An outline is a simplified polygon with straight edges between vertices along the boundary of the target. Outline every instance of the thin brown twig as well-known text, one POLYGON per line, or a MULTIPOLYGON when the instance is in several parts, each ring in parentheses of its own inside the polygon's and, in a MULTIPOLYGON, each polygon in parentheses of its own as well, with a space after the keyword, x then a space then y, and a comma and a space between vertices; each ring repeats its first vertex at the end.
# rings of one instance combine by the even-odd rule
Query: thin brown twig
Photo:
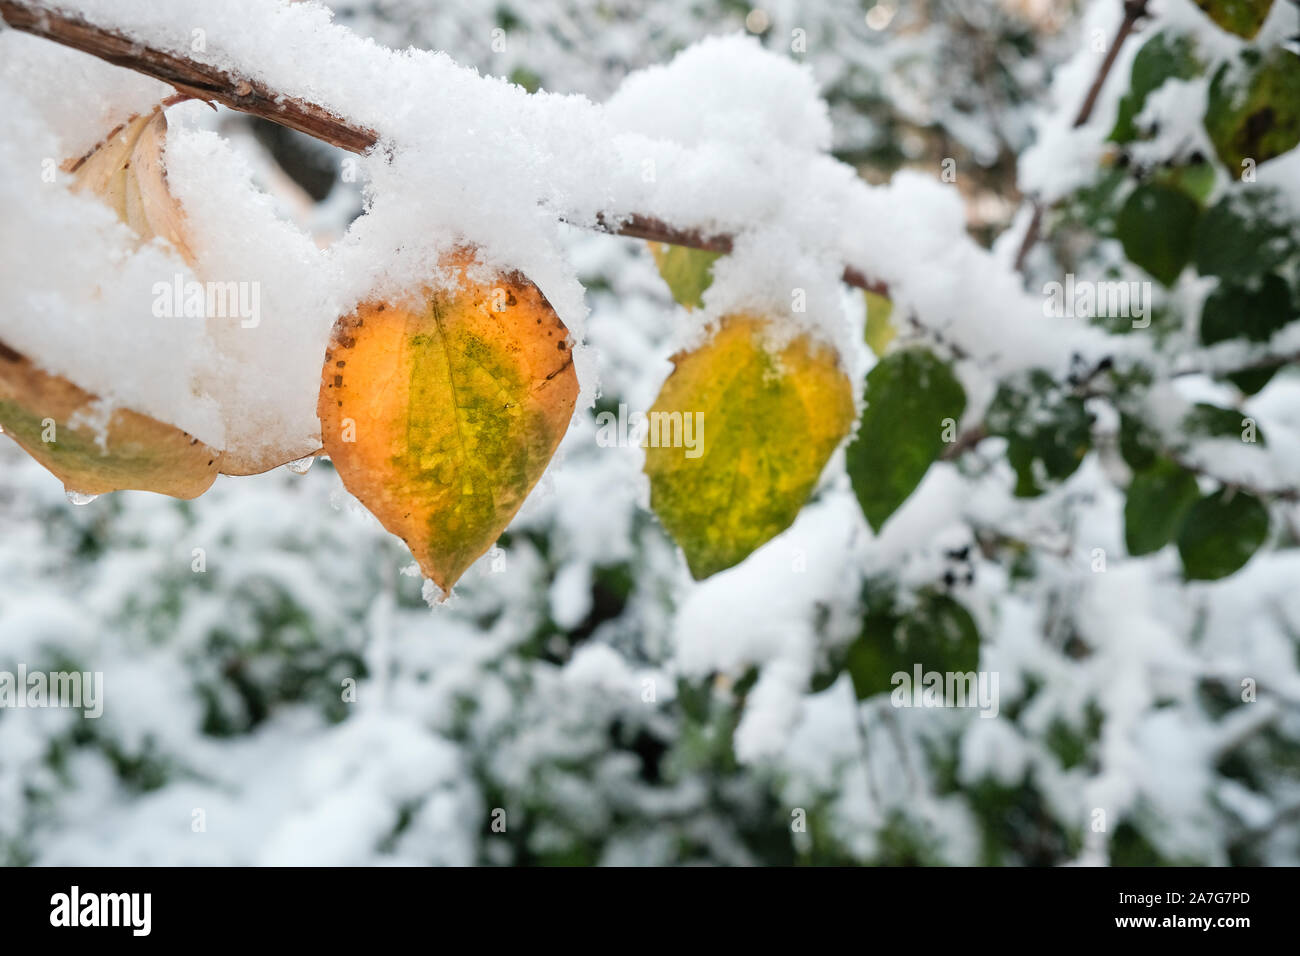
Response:
POLYGON ((1171 373, 1171 377, 1183 377, 1200 374, 1206 374, 1220 377, 1241 372, 1280 368, 1286 365, 1300 362, 1300 352, 1283 354, 1266 355, 1244 363, 1224 368, 1215 368, 1193 367, 1179 369, 1171 373))
POLYGON ((940 460, 950 460, 960 457, 964 452, 973 448, 986 438, 989 434, 985 426, 980 424, 961 434, 943 449, 940 455, 940 460))
MULTIPOLYGON (((1074 120, 1072 128, 1078 128, 1086 124, 1090 118, 1101 90, 1111 71, 1122 46, 1132 32, 1138 20, 1146 14, 1147 0, 1126 0, 1124 7, 1125 14, 1074 120)), ((1033 214, 1016 256, 1014 265, 1017 271, 1022 271, 1028 255, 1040 236, 1045 209, 1042 203, 1034 201, 1033 214)))
POLYGON ((1073 127, 1078 128, 1087 123, 1090 118, 1101 90, 1112 69, 1120 49, 1134 29, 1136 24, 1147 12, 1147 0, 1127 0, 1124 4, 1125 15, 1121 22, 1075 119, 1073 127))
MULTIPOLYGON (((378 144, 381 136, 374 129, 354 124, 321 105, 279 94, 263 84, 181 55, 162 50, 75 16, 26 0, 0 0, 0 18, 10 27, 95 56, 106 61, 168 83, 182 94, 200 100, 217 103, 298 131, 351 152, 365 154, 378 144)), ((706 233, 698 229, 677 227, 656 218, 637 214, 616 217, 599 214, 594 224, 579 223, 600 232, 723 253, 732 251, 732 236, 706 233)), ((887 284, 869 278, 862 269, 846 265, 841 278, 848 285, 888 295, 887 284)))

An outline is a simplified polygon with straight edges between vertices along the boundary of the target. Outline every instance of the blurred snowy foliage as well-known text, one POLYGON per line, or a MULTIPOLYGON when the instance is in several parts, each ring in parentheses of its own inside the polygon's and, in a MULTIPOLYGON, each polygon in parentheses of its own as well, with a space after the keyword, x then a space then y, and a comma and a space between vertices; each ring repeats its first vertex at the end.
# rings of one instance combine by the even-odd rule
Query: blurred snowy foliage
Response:
MULTIPOLYGON (((563 249, 586 293, 586 336, 601 387, 594 408, 582 408, 553 465, 505 536, 467 575, 447 605, 429 608, 406 550, 346 493, 329 464, 252 479, 225 478, 192 503, 124 491, 73 507, 60 484, 9 442, 0 443, 0 669, 103 671, 108 707, 97 721, 68 710, 0 710, 0 864, 826 864, 1300 863, 1300 557, 1296 502, 1276 502, 1273 544, 1222 581, 1184 581, 1174 547, 1129 558, 1115 411, 1079 397, 1079 419, 1107 436, 1042 496, 1020 497, 1007 434, 993 437, 970 462, 937 464, 878 534, 865 525, 839 452, 795 525, 737 567, 696 583, 648 508, 641 449, 597 445, 597 412, 649 405, 667 373, 683 322, 642 243, 569 231, 563 249), (979 669, 1000 675, 998 711, 891 708, 889 692, 859 694, 847 655, 878 628, 935 615, 978 640, 979 669), (1242 703, 1242 681, 1258 687, 1258 701, 1242 703)), ((1119 3, 988 2, 770 4, 761 17, 731 1, 548 0, 544 4, 339 0, 337 20, 389 46, 443 49, 457 62, 529 87, 608 101, 630 71, 662 62, 707 36, 750 29, 766 47, 808 64, 829 105, 833 152, 879 182, 906 165, 889 195, 955 227, 998 221, 1024 191, 1068 200, 1030 266, 1046 279, 1063 263, 1133 274, 1112 239, 1086 232, 1118 201, 1096 161, 1125 86, 1133 51, 1123 57, 1087 147, 1061 124, 1096 66, 1091 30, 1112 31, 1119 3), (981 184, 962 207, 929 185, 950 155, 981 184)), ((284 214, 334 237, 362 210, 361 185, 339 180, 333 153, 225 114, 213 119, 284 214)), ((1300 437, 1300 379, 1284 373, 1235 407, 1259 419, 1285 478, 1300 437)), ((937 302, 997 302, 989 290, 922 288, 949 236, 940 235, 934 259, 916 262, 908 305, 961 340, 962 315, 935 315, 937 302)), ((1173 343, 1188 332, 1206 290, 1193 279, 1159 303, 1173 343)), ((1223 382, 1190 375, 1178 395, 1152 390, 1144 401, 1170 413, 1225 395, 1223 382)), ((1151 97, 1144 119, 1171 118, 1141 161, 1163 163, 1184 144, 1169 128, 1186 99, 1151 97)), ((966 374, 981 410, 1007 394, 966 374)), ((1192 4, 1169 0, 1172 15, 1190 23, 1192 4)), ((993 251, 1004 268, 1015 229, 993 251)))

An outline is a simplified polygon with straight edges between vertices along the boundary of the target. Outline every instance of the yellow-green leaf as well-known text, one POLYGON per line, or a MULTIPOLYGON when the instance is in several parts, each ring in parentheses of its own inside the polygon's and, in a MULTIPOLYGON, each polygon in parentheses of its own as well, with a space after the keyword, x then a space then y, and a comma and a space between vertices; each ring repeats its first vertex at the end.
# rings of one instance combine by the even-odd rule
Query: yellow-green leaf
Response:
POLYGON ((674 368, 649 415, 645 469, 651 481, 651 506, 675 541, 682 547, 694 578, 700 579, 734 565, 791 524, 806 501, 832 452, 851 428, 854 416, 851 385, 832 350, 800 336, 775 354, 767 348, 768 320, 740 313, 723 319, 715 336, 701 348, 674 356, 674 368))
POLYGON ((1247 39, 1253 38, 1266 20, 1272 6, 1273 0, 1195 0, 1197 6, 1220 27, 1225 30, 1247 39))
POLYGON ((869 290, 863 290, 866 306, 865 341, 877 357, 883 356, 888 346, 897 335, 897 330, 891 322, 893 306, 889 298, 869 290))
POLYGON ((1274 47, 1264 54, 1253 48, 1244 49, 1236 62, 1223 63, 1211 81, 1205 117, 1205 128, 1220 158, 1234 178, 1241 180, 1247 170, 1290 151, 1300 144, 1300 56, 1285 47, 1274 47))
POLYGON ((712 266, 722 254, 687 247, 650 242, 649 246, 661 275, 668 285, 676 301, 687 309, 702 308, 702 295, 712 283, 712 266))
POLYGON ((43 371, 20 354, 0 343, 0 425, 5 433, 62 482, 69 491, 95 495, 123 489, 147 490, 186 499, 201 495, 214 481, 220 467, 220 453, 178 428, 127 409, 113 409, 104 422, 91 423, 99 418, 97 398, 61 377, 43 371))
POLYGON ((426 575, 446 593, 470 565, 493 545, 544 471, 567 428, 578 392, 568 331, 538 288, 518 272, 498 276, 493 283, 475 283, 465 275, 471 256, 463 252, 450 261, 459 279, 455 289, 424 290, 413 302, 368 302, 337 321, 324 366, 318 407, 324 447, 347 487, 390 531, 404 539, 426 575))

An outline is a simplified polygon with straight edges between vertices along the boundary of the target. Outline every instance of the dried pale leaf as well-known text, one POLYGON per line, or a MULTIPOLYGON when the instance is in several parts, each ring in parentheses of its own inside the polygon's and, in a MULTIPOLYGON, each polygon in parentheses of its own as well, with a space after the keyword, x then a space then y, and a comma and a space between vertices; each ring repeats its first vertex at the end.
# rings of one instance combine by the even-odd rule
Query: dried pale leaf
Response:
POLYGON ((82 159, 64 164, 65 168, 74 172, 73 190, 94 194, 114 210, 123 222, 129 222, 127 195, 127 180, 130 173, 131 158, 137 143, 146 126, 150 123, 153 113, 135 117, 112 131, 107 138, 82 159))
POLYGON ((133 151, 128 180, 128 216, 135 216, 139 223, 128 219, 142 236, 159 236, 175 248, 192 269, 196 260, 190 241, 184 212, 178 200, 171 194, 163 161, 167 129, 166 116, 161 110, 155 113, 140 135, 133 151), (131 205, 132 199, 138 206, 131 205))
POLYGON ((187 234, 183 209, 169 190, 162 158, 167 132, 167 119, 160 108, 150 113, 135 117, 117 129, 80 162, 66 164, 75 170, 73 189, 90 193, 102 199, 145 242, 160 236, 176 249, 188 264, 193 266, 195 259, 187 234))
POLYGON ((234 448, 225 450, 222 455, 220 473, 228 476, 243 477, 259 475, 296 461, 317 456, 323 453, 323 448, 317 448, 294 452, 290 452, 280 448, 273 449, 267 452, 234 448))
POLYGON ((578 390, 567 330, 538 288, 519 273, 498 276, 494 283, 475 283, 466 276, 467 255, 452 261, 460 283, 452 290, 425 290, 414 303, 366 302, 336 324, 324 367, 318 408, 324 447, 347 487, 390 531, 404 539, 426 575, 446 593, 465 570, 495 542, 546 468, 570 421, 578 390))

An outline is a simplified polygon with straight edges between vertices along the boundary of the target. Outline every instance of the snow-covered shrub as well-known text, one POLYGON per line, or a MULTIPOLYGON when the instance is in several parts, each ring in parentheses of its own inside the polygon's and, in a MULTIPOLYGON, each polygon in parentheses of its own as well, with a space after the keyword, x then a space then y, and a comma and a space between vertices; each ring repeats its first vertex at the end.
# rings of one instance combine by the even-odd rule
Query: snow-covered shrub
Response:
MULTIPOLYGON (((338 316, 425 284, 454 243, 472 241, 488 269, 520 269, 538 285, 572 335, 580 394, 557 456, 498 542, 440 603, 406 548, 346 488, 328 459, 252 478, 224 475, 192 502, 124 490, 86 501, 9 442, 0 443, 0 671, 102 673, 103 716, 62 708, 0 706, 0 861, 8 863, 1300 863, 1300 549, 1300 378, 1300 150, 1300 15, 1280 0, 1246 23, 1232 4, 1103 0, 1034 18, 1030 4, 775 4, 758 19, 728 4, 552 3, 461 7, 404 0, 303 4, 59 0, 55 7, 310 104, 378 137, 379 148, 355 157, 188 101, 168 106, 167 183, 196 239, 192 260, 161 239, 144 244, 100 201, 69 190, 60 162, 87 154, 113 127, 172 93, 171 87, 16 31, 0 33, 0 346, 100 399, 79 420, 107 443, 114 409, 129 409, 184 431, 207 448, 298 458, 320 446, 320 364, 338 316), (743 313, 771 317, 778 349, 803 335, 834 350, 855 420, 788 527, 730 566, 695 580, 644 471, 649 450, 606 430, 629 410, 651 409, 678 356, 706 349, 722 317, 743 313), (199 277, 256 283, 261 313, 253 326, 155 310, 157 284, 199 277), (638 216, 730 241, 724 256, 666 252, 594 231, 638 216), (930 707, 913 671, 973 675, 978 706, 930 707), (972 209, 1027 197, 1009 227, 972 209)), ((0 424, 14 433, 15 399, 0 389, 0 424)))

